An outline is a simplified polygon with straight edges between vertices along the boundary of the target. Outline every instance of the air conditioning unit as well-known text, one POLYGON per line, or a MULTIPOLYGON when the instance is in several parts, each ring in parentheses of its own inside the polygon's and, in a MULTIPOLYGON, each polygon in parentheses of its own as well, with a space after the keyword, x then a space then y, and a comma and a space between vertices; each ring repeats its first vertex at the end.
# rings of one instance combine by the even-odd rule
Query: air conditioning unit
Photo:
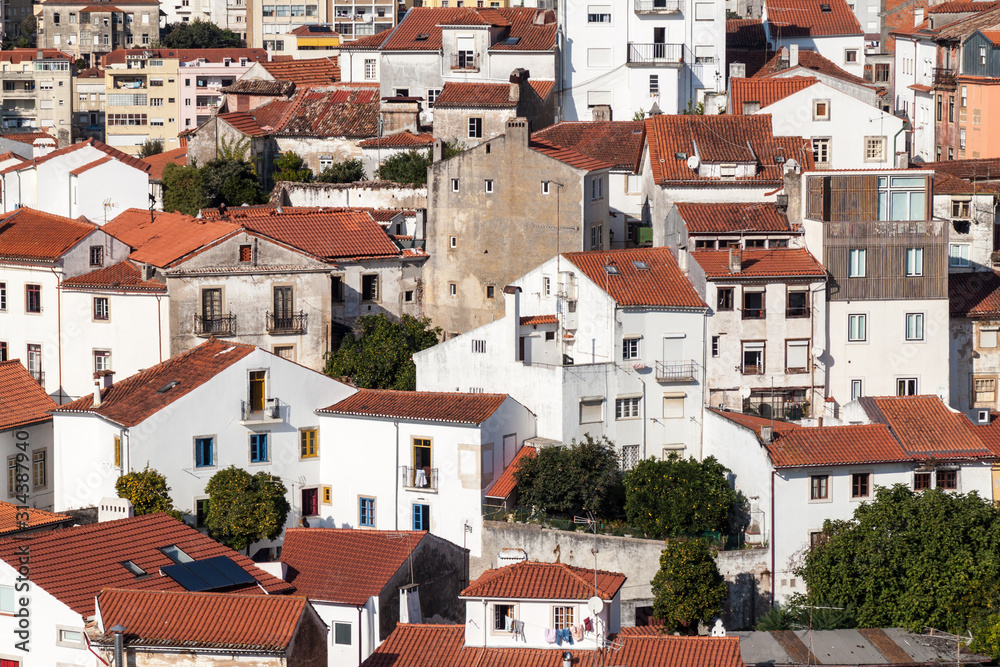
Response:
POLYGON ((278 419, 280 416, 280 408, 277 399, 268 399, 266 407, 266 412, 268 417, 272 419, 278 419))
POLYGON ((990 422, 990 410, 986 409, 980 409, 977 413, 977 423, 983 425, 988 425, 990 422))

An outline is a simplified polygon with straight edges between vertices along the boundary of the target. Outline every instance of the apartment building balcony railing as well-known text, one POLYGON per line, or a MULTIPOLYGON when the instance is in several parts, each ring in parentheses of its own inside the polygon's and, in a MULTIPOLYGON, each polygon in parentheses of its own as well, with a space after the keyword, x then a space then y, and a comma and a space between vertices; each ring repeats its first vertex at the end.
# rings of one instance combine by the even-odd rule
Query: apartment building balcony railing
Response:
POLYGON ((263 409, 251 405, 248 401, 241 401, 240 423, 244 424, 259 423, 270 423, 281 421, 281 401, 276 398, 265 398, 263 409))
POLYGON ((474 72, 478 72, 480 68, 479 63, 479 58, 478 54, 474 54, 462 52, 452 56, 451 69, 456 70, 474 72))
POLYGON ((416 468, 409 466, 400 466, 401 482, 401 486, 405 489, 412 490, 436 492, 438 488, 438 469, 428 467, 416 468))
POLYGON ((764 374, 764 364, 744 364, 742 368, 742 375, 760 375, 764 374))
POLYGON ((786 307, 786 318, 804 318, 809 317, 810 313, 810 308, 805 306, 799 307, 786 307))
POLYGON ((628 47, 628 54, 627 65, 632 66, 666 66, 679 67, 683 62, 683 44, 651 43, 637 43, 629 42, 628 47))
POLYGON ((633 0, 635 13, 640 14, 652 13, 653 14, 662 14, 679 13, 681 10, 681 4, 680 0, 633 0))
POLYGON ((266 312, 266 329, 269 334, 303 334, 306 332, 307 320, 307 314, 301 311, 297 313, 281 313, 277 314, 270 312, 266 312))
POLYGON ((693 381, 697 378, 698 366, 693 360, 689 361, 657 361, 655 365, 656 379, 659 382, 688 382, 693 381))
POLYGON ((236 315, 232 314, 208 318, 203 317, 200 315, 195 315, 195 334, 201 336, 232 336, 236 334, 236 315))
POLYGON ((766 316, 766 312, 764 308, 747 308, 745 307, 741 309, 742 315, 742 319, 746 320, 749 319, 765 319, 766 316))
POLYGON ((954 69, 950 68, 933 68, 933 87, 938 88, 955 89, 957 84, 956 79, 956 73, 954 69))

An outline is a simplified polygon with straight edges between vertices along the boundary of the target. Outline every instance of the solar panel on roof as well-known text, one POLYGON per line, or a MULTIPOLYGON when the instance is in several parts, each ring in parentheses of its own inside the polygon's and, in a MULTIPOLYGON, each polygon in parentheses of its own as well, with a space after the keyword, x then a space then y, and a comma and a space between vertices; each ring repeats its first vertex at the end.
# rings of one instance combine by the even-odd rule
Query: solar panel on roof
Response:
MULTIPOLYGON (((189 571, 199 578, 206 582, 211 590, 228 587, 234 585, 230 579, 218 569, 210 561, 216 559, 210 559, 206 560, 197 560, 193 562, 185 564, 189 571)), ((220 557, 227 560, 225 557, 220 557)))
POLYGON ((184 563, 167 566, 161 568, 162 572, 171 578, 188 591, 197 592, 211 590, 212 587, 206 582, 188 569, 187 564, 184 563))
POLYGON ((221 589, 255 582, 254 577, 225 555, 212 558, 192 561, 163 567, 162 572, 170 577, 187 590, 195 592, 221 589))
POLYGON ((209 563, 223 574, 232 582, 230 585, 238 585, 252 583, 257 581, 251 574, 241 567, 230 558, 225 556, 220 556, 204 560, 204 562, 209 563))

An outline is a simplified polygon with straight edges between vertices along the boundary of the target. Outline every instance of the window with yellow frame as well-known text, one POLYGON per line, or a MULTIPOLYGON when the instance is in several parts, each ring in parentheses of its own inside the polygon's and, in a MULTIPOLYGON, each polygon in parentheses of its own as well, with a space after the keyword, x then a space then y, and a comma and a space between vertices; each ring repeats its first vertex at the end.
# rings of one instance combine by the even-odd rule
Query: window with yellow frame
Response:
POLYGON ((317 440, 318 434, 317 429, 304 429, 300 431, 300 458, 310 458, 318 456, 318 444, 317 440))
POLYGON ((122 465, 122 442, 120 436, 114 436, 114 466, 120 468, 122 465))

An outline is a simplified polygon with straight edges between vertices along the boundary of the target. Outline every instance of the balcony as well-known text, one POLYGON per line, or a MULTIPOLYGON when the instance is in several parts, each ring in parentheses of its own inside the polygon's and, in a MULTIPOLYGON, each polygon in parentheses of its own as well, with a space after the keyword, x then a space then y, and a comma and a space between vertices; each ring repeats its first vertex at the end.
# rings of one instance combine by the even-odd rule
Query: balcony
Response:
POLYGON ((478 72, 480 68, 478 54, 474 54, 470 52, 461 52, 452 56, 451 70, 455 71, 478 72))
POLYGON ((307 314, 301 311, 297 313, 283 313, 276 315, 270 312, 266 312, 266 327, 267 333, 274 335, 287 334, 305 334, 307 326, 307 314))
POLYGON ((791 306, 786 308, 785 314, 786 318, 806 318, 810 316, 810 308, 805 306, 791 306))
POLYGON ((764 375, 764 364, 744 364, 742 368, 742 375, 764 375))
POLYGON ((199 336, 232 336, 236 335, 236 314, 226 315, 211 318, 205 318, 199 315, 195 315, 195 333, 199 336))
POLYGON ((679 67, 683 62, 683 44, 649 43, 628 43, 628 53, 627 66, 656 66, 679 67))
POLYGON ((766 312, 764 308, 749 308, 745 307, 741 309, 742 319, 746 320, 761 319, 765 319, 766 315, 766 312))
POLYGON ((282 421, 281 414, 281 403, 279 399, 275 398, 267 398, 264 403, 264 409, 255 409, 246 401, 241 401, 240 423, 244 425, 276 423, 282 421))
POLYGON ((693 361, 657 361, 655 365, 656 369, 656 381, 665 383, 674 382, 690 382, 697 379, 698 365, 693 361))
POLYGON ((407 490, 430 492, 436 493, 438 489, 438 469, 429 467, 417 468, 406 466, 400 466, 401 480, 401 486, 407 490))
POLYGON ((956 72, 950 68, 933 68, 933 88, 951 89, 954 90, 956 87, 956 72))
POLYGON ((634 10, 636 14, 669 14, 678 13, 682 10, 680 0, 634 0, 634 10))

